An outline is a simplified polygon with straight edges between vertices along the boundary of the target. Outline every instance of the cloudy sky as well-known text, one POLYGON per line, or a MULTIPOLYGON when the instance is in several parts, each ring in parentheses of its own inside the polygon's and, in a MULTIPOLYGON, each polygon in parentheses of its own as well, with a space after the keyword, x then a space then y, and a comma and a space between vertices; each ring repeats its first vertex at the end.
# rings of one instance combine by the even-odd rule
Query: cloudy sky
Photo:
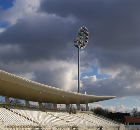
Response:
POLYGON ((78 29, 82 26, 86 26, 89 31, 89 41, 87 47, 80 52, 81 59, 81 93, 85 93, 93 95, 106 96, 116 96, 116 98, 108 101, 105 101, 92 104, 93 105, 112 108, 118 110, 123 110, 128 111, 134 107, 139 109, 140 103, 140 47, 140 7, 139 9, 140 1, 138 0, 85 0, 40 0, 4 0, 0 2, 0 69, 5 71, 22 77, 28 79, 62 89, 77 92, 77 48, 73 46, 73 41, 76 37, 78 29))

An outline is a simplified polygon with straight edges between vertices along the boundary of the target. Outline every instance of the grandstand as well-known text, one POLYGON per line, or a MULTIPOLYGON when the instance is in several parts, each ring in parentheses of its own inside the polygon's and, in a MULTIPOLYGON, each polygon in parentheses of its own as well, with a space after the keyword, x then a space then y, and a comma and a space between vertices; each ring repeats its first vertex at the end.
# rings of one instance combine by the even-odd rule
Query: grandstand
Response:
POLYGON ((39 109, 39 107, 30 107, 26 108, 26 106, 20 105, 7 105, 6 103, 2 103, 1 101, 0 114, 0 116, 1 128, 10 129, 16 128, 25 129, 38 129, 36 128, 47 129, 65 129, 96 129, 104 127, 103 128, 107 130, 109 129, 112 130, 124 129, 124 125, 118 123, 113 121, 111 121, 105 118, 103 118, 93 114, 92 112, 80 112, 80 111, 75 114, 71 113, 69 113, 68 109, 67 111, 63 111, 52 109, 39 109))
POLYGON ((7 129, 7 130, 18 129, 28 130, 37 129, 51 130, 60 129, 71 130, 69 129, 90 130, 122 130, 126 129, 131 130, 132 128, 125 127, 125 125, 116 122, 100 116, 96 115, 92 112, 89 111, 88 103, 106 100, 114 98, 116 96, 101 96, 91 95, 76 93, 59 89, 38 83, 28 80, 22 78, 6 72, 2 71, 0 71, 0 95, 5 96, 5 102, 0 102, 0 127, 2 130, 7 129), (10 97, 25 100, 25 103, 10 103, 9 98, 10 97), (53 108, 46 107, 42 105, 43 101, 45 103, 53 103, 53 108), (80 112, 80 104, 86 104, 86 109, 87 111, 82 112, 81 110, 80 112), (72 110, 69 108, 69 104, 77 104, 77 110, 72 110), (66 104, 66 108, 62 109, 57 108, 57 104, 66 104), (39 105, 31 105, 30 106, 29 101, 37 101, 39 105))

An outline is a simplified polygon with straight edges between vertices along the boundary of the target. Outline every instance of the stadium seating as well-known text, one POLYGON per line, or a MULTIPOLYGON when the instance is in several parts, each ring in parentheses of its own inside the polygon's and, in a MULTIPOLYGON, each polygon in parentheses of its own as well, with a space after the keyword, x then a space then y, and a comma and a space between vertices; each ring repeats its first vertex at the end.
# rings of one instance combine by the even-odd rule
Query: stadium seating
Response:
POLYGON ((59 129, 65 128, 66 129, 70 128, 87 129, 92 129, 94 128, 95 130, 102 126, 104 127, 104 130, 118 130, 118 126, 119 128, 121 125, 117 123, 106 119, 95 115, 91 114, 84 113, 70 114, 66 112, 54 111, 49 110, 51 111, 45 110, 47 111, 42 111, 38 109, 28 108, 8 107, 2 108, 4 107, 0 107, 0 122, 2 123, 3 127, 8 128, 18 127, 23 128, 28 128, 28 129, 29 130, 29 128, 39 128, 50 129, 50 128, 59 129))
POLYGON ((7 126, 26 126, 24 127, 31 126, 37 126, 37 124, 19 115, 14 113, 15 112, 12 112, 8 109, 4 108, 0 108, 0 120, 2 123, 2 125, 7 126))

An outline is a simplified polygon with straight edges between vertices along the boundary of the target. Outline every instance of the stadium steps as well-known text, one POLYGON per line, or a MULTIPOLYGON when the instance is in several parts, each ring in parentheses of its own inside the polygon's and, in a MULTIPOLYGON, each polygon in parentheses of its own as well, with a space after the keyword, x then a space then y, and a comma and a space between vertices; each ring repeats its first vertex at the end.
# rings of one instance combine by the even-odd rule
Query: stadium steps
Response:
POLYGON ((85 125, 86 124, 90 126, 99 126, 99 124, 98 123, 94 121, 94 119, 89 120, 89 117, 85 116, 87 114, 78 114, 74 115, 76 116, 83 119, 85 121, 85 125))
MULTIPOLYGON (((55 120, 51 121, 51 123, 53 123, 55 125, 59 125, 63 124, 64 125, 68 125, 68 123, 64 121, 64 119, 56 112, 46 112, 47 114, 52 116, 52 118, 53 116, 55 120)), ((64 116, 64 115, 63 114, 63 116, 64 116)))
POLYGON ((20 116, 21 117, 22 117, 28 120, 29 121, 33 122, 34 123, 38 124, 39 123, 29 117, 25 116, 26 115, 19 113, 21 112, 18 112, 13 109, 11 109, 9 108, 8 110, 20 116))
POLYGON ((50 114, 39 110, 34 109, 36 110, 30 109, 32 110, 28 109, 23 109, 23 108, 21 109, 19 108, 17 109, 14 108, 12 109, 11 110, 20 115, 23 116, 28 119, 38 124, 39 125, 44 126, 49 124, 50 125, 57 125, 65 123, 60 119, 54 116, 52 115, 54 114, 50 114))
POLYGON ((102 118, 100 118, 91 114, 77 113, 79 114, 73 114, 76 116, 80 118, 83 118, 86 122, 87 120, 88 126, 103 126, 101 125, 106 126, 117 127, 120 125, 111 122, 102 118))
POLYGON ((90 127, 92 125, 93 127, 93 124, 87 121, 86 121, 82 118, 81 118, 74 116, 75 114, 74 115, 72 114, 60 112, 54 112, 56 113, 52 112, 47 112, 50 114, 51 114, 56 117, 60 118, 60 119, 64 121, 62 122, 66 122, 64 123, 72 126, 76 125, 74 126, 81 126, 82 124, 82 127, 84 123, 85 124, 89 125, 90 123, 90 127))
POLYGON ((21 108, 23 109, 17 108, 19 109, 17 109, 14 108, 12 109, 11 110, 20 115, 33 122, 39 124, 37 125, 42 125, 42 123, 45 118, 43 115, 44 114, 40 111, 36 110, 31 109, 33 110, 28 109, 30 110, 26 109, 21 108))
POLYGON ((13 112, 11 112, 9 108, 6 108, 0 107, 0 120, 4 126, 26 126, 27 127, 33 125, 33 122, 28 120, 23 117, 19 116, 21 115, 16 114, 13 112))
MULTIPOLYGON (((107 126, 105 130, 116 130, 117 126, 119 126, 119 124, 114 122, 112 122, 108 120, 105 118, 99 117, 95 115, 91 114, 84 113, 70 114, 66 112, 64 112, 42 111, 38 109, 28 108, 22 108, 13 107, 6 109, 7 108, 3 108, 4 110, 4 112, 3 112, 6 119, 4 120, 8 120, 9 117, 8 117, 6 113, 11 113, 14 115, 11 117, 17 118, 18 116, 18 120, 19 120, 19 118, 24 120, 28 123, 25 123, 26 127, 27 126, 31 125, 36 124, 37 128, 39 126, 46 128, 47 127, 58 127, 62 128, 66 126, 66 127, 70 126, 72 127, 83 128, 87 129, 89 126, 89 129, 94 127, 97 128, 101 126, 107 126)), ((10 124, 7 123, 7 125, 15 125, 19 126, 16 124, 15 123, 16 121, 14 121, 10 124)), ((24 125, 25 124, 21 124, 19 123, 19 125, 24 125)), ((1 111, 0 113, 2 113, 1 111)), ((1 119, 1 115, 0 117, 1 119)), ((17 121, 18 123, 19 121, 17 121)), ((23 123, 23 121, 21 122, 23 123)))

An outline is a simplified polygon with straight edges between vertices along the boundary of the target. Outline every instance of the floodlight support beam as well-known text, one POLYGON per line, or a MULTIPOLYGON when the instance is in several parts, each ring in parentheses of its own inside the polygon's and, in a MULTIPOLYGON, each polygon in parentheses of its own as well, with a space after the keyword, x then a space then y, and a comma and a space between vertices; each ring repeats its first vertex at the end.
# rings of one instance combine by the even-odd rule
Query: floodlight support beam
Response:
POLYGON ((80 49, 78 47, 78 93, 80 93, 80 49))
POLYGON ((75 41, 72 42, 74 42, 74 46, 78 48, 78 93, 80 93, 80 49, 81 49, 85 48, 88 42, 89 37, 89 33, 87 28, 83 26, 84 27, 81 27, 78 31, 77 36, 75 41), (83 39, 83 34, 85 37, 84 41, 83 39))

